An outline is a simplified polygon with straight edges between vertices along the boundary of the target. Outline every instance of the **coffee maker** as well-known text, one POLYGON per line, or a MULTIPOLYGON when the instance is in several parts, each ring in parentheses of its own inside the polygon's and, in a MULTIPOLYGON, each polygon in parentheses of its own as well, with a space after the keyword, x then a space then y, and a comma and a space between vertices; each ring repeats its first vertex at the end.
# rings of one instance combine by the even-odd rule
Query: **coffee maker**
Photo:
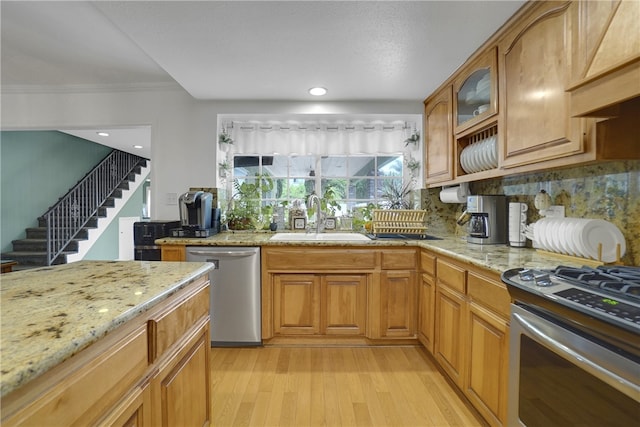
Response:
POLYGON ((172 236, 177 237, 207 237, 211 235, 212 217, 212 204, 213 196, 211 193, 200 191, 191 191, 181 195, 179 198, 180 222, 181 228, 172 230, 172 236))
POLYGON ((471 195, 467 197, 467 212, 470 216, 468 224, 468 233, 467 242, 477 244, 505 244, 507 241, 507 204, 505 195, 471 195))

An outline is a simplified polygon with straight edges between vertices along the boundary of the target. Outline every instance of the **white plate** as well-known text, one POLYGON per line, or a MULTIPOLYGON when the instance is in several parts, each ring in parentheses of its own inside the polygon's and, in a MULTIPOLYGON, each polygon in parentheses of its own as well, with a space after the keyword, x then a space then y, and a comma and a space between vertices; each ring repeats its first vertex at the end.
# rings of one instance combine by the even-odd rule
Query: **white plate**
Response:
POLYGON ((567 218, 567 220, 565 223, 563 240, 564 246, 564 250, 565 248, 567 254, 574 256, 578 256, 578 251, 575 246, 573 236, 575 228, 578 223, 571 218, 567 218))
POLYGON ((538 220, 536 224, 535 231, 537 240, 539 243, 540 248, 546 250, 550 250, 547 243, 546 234, 546 227, 548 220, 547 218, 543 218, 538 220))
POLYGON ((547 238, 550 243, 551 247, 554 252, 561 253, 562 251, 559 240, 559 235, 560 221, 561 220, 557 219, 550 220, 550 225, 547 229, 547 238))
POLYGON ((572 242, 577 256, 585 258, 589 258, 585 251, 582 244, 581 239, 582 230, 588 221, 587 219, 578 219, 574 218, 573 220, 575 223, 575 227, 572 234, 572 242))
POLYGON ((496 168, 498 166, 497 145, 497 138, 494 134, 490 139, 492 165, 493 168, 496 168))
POLYGON ((482 166, 483 170, 487 170, 490 169, 489 153, 488 148, 489 148, 487 139, 486 139, 481 142, 481 152, 482 166))
POLYGON ((613 224, 604 220, 596 219, 588 221, 586 225, 582 228, 582 232, 580 235, 580 240, 585 251, 590 258, 598 259, 598 246, 602 243, 602 256, 601 261, 606 262, 611 262, 616 261, 617 255, 617 245, 620 245, 620 257, 624 256, 626 249, 626 243, 624 237, 618 228, 613 224))
POLYGON ((567 229, 571 222, 564 218, 558 222, 557 237, 557 243, 559 247, 560 252, 564 254, 570 254, 570 249, 568 244, 567 233, 567 229))

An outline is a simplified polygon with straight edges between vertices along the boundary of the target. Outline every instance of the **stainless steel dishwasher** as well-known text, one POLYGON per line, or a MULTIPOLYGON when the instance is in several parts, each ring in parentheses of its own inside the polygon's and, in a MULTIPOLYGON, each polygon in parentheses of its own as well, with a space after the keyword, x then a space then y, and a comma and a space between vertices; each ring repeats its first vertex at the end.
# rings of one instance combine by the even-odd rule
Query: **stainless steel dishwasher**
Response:
POLYGON ((261 345, 261 292, 260 247, 219 247, 187 246, 186 251, 186 261, 212 262, 215 267, 209 274, 210 281, 211 346, 254 346, 261 345))

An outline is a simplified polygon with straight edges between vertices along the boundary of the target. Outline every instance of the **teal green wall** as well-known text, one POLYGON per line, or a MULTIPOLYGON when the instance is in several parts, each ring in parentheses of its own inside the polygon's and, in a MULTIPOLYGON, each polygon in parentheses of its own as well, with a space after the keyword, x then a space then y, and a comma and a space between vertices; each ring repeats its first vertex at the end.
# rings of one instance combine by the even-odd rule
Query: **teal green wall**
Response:
MULTIPOLYGON (((37 226, 37 217, 41 215, 82 178, 100 161, 111 152, 111 148, 56 131, 1 131, 0 136, 0 229, 1 252, 12 251, 12 240, 25 238, 25 228, 37 226)), ((134 203, 135 216, 140 215, 143 196, 131 198, 130 203, 134 203)), ((115 249, 117 258, 117 239, 115 249)))
MULTIPOLYGON (((144 185, 140 185, 136 191, 132 195, 130 200, 124 205, 119 214, 109 225, 100 238, 91 248, 83 258, 85 260, 115 260, 119 258, 119 217, 136 217, 141 218, 142 212, 142 207, 144 195, 144 185)), ((146 178, 137 176, 137 180, 146 178)))

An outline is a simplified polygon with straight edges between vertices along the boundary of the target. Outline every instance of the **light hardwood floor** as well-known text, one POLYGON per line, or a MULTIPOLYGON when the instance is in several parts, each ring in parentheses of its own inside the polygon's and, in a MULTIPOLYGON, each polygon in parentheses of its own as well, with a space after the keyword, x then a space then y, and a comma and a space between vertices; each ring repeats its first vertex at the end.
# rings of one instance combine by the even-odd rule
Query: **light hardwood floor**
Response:
POLYGON ((468 427, 486 425, 462 401, 447 382, 421 347, 402 346, 398 347, 275 347, 249 348, 213 348, 211 352, 213 419, 213 427, 242 426, 293 426, 297 427, 318 426, 388 426, 439 427, 455 426, 468 427))

